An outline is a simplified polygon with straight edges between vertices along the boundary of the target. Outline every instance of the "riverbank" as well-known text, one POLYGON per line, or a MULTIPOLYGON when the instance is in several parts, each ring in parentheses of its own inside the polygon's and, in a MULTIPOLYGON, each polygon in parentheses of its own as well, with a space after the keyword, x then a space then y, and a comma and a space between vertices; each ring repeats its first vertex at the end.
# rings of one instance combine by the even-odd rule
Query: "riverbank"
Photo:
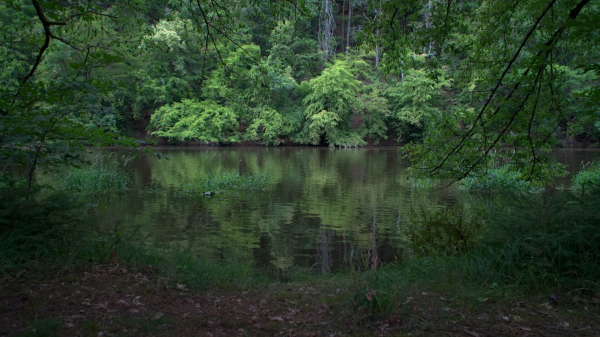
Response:
MULTIPOLYGON (((236 237, 234 241, 214 241, 222 247, 246 248, 249 254, 233 254, 223 248, 218 255, 207 249, 211 228, 225 228, 227 235, 246 233, 262 219, 260 215, 245 223, 238 217, 226 222, 184 221, 186 227, 174 226, 185 209, 177 208, 171 213, 139 212, 139 201, 168 196, 158 185, 144 189, 118 190, 107 183, 98 196, 86 184, 73 181, 29 198, 26 189, 19 198, 13 185, 1 194, 0 213, 3 226, 0 238, 0 332, 5 335, 25 336, 230 335, 284 335, 301 336, 360 335, 485 336, 509 335, 528 336, 598 336, 600 304, 599 224, 600 194, 589 187, 582 193, 514 194, 495 193, 498 197, 480 205, 486 212, 437 212, 403 213, 401 228, 394 212, 386 221, 384 209, 377 209, 377 223, 371 211, 362 220, 354 214, 351 219, 328 217, 326 224, 336 219, 352 224, 368 243, 343 246, 352 237, 340 227, 338 234, 319 223, 312 227, 296 213, 271 227, 272 235, 236 237), (98 216, 116 212, 119 206, 126 210, 127 222, 140 221, 143 236, 128 234, 118 217, 108 219, 109 226, 95 226, 98 216), (383 234, 387 223, 407 239, 390 257, 383 234), (281 234, 290 232, 295 239, 302 235, 313 240, 294 251, 277 250, 276 241, 290 247, 294 241, 281 234), (160 229, 171 226, 179 239, 165 243, 151 239, 169 234, 160 229), (135 192, 144 198, 128 201, 135 192), (157 219, 157 227, 152 227, 152 219, 157 219), (416 216, 411 228, 410 215, 416 216)), ((194 212, 184 218, 193 220, 204 214, 232 214, 226 202, 235 198, 226 192, 222 198, 192 197, 206 189, 200 183, 163 205, 190 203, 194 212)), ((388 181, 373 190, 379 193, 399 188, 388 181)), ((316 205, 343 205, 340 198, 333 202, 323 199, 316 205)), ((353 156, 357 151, 324 151, 315 151, 353 156)), ((190 165, 195 171, 203 160, 193 158, 190 165)), ((397 199, 391 206, 407 206, 406 199, 397 199)), ((238 153, 233 153, 229 161, 239 166, 238 153)), ((97 181, 105 181, 96 171, 90 171, 97 181)), ((270 203, 272 194, 257 195, 270 203)), ((372 167, 379 169, 385 161, 375 161, 372 167)), ((351 204, 355 209, 366 202, 360 200, 351 204)), ((364 192, 342 194, 363 197, 364 192)), ((424 199, 414 199, 422 207, 424 199)), ((262 158, 261 165, 272 167, 262 158)))
MULTIPOLYGON (((268 146, 256 141, 242 141, 226 144, 216 143, 207 143, 202 141, 192 140, 179 141, 175 143, 170 142, 168 138, 157 137, 151 137, 145 132, 137 132, 132 136, 144 146, 151 146, 173 148, 181 147, 186 148, 202 148, 225 147, 319 147, 329 147, 326 145, 314 145, 289 141, 282 141, 276 146, 268 146)), ((559 138, 558 145, 553 149, 600 149, 600 143, 594 142, 587 138, 565 138, 559 138)), ((402 147, 409 143, 406 141, 399 141, 392 136, 387 139, 364 138, 366 145, 362 146, 358 146, 358 148, 377 148, 402 147)))
MULTIPOLYGON (((310 281, 285 283, 275 282, 245 289, 215 289, 207 291, 190 290, 188 285, 175 284, 160 276, 150 267, 132 267, 116 263, 91 265, 81 270, 57 270, 54 276, 47 279, 23 275, 3 278, 0 300, 0 335, 17 336, 501 336, 600 336, 600 304, 597 299, 574 298, 566 294, 557 294, 557 303, 545 296, 506 296, 483 298, 459 298, 449 292, 437 292, 417 284, 399 290, 402 300, 394 303, 394 310, 387 318, 372 321, 361 320, 348 308, 346 300, 352 288, 349 278, 321 277, 310 281)), ((364 299, 372 300, 379 295, 365 290, 364 299)))

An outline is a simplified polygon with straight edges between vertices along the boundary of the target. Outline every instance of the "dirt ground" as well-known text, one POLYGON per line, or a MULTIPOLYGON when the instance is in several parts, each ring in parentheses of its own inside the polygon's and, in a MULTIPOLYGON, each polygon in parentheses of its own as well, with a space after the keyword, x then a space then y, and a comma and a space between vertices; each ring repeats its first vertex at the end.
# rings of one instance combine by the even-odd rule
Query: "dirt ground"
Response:
MULTIPOLYGON (((499 304, 482 298, 476 306, 446 299, 443 295, 411 290, 389 318, 375 322, 358 321, 344 291, 330 285, 304 284, 274 284, 250 291, 221 290, 204 292, 188 290, 188 285, 171 284, 152 273, 144 273, 113 264, 96 266, 86 272, 58 272, 55 278, 44 280, 29 279, 23 275, 18 278, 0 279, 0 336, 467 336, 600 336, 600 304, 596 298, 583 301, 559 299, 558 304, 533 300, 506 300, 499 304)), ((365 293, 366 299, 376 294, 365 293)))

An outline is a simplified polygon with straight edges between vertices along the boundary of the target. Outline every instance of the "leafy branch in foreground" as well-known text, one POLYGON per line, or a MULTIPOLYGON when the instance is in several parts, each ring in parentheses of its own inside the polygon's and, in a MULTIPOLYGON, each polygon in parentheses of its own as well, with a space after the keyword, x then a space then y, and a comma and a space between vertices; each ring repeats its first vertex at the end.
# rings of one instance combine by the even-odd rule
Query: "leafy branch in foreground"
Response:
POLYGON ((26 171, 29 189, 33 186, 36 168, 52 169, 62 165, 79 165, 86 162, 81 155, 86 146, 103 145, 136 146, 135 142, 117 135, 105 128, 88 127, 77 119, 83 114, 104 114, 105 108, 98 101, 98 94, 110 92, 115 84, 87 76, 87 71, 102 64, 106 65, 122 60, 118 56, 107 53, 112 35, 102 39, 96 33, 104 28, 97 22, 117 18, 93 3, 79 4, 68 2, 48 1, 27 3, 20 1, 9 1, 0 5, 0 20, 8 24, 1 26, 0 51, 4 56, 0 62, 3 70, 0 77, 4 85, 0 91, 0 134, 0 166, 1 170, 16 169, 26 171), (62 74, 48 70, 48 64, 44 62, 50 50, 54 52, 65 50, 71 55, 70 67, 73 72, 62 74), (33 61, 29 56, 39 48, 33 61), (88 32, 87 36, 78 31, 85 28, 88 32), (41 36, 44 42, 38 47, 38 40, 41 36))
MULTIPOLYGON (((508 162, 524 181, 544 181, 553 176, 565 174, 564 168, 552 161, 546 154, 552 147, 557 145, 556 132, 580 118, 582 111, 573 94, 578 88, 569 81, 570 72, 565 67, 589 69, 588 65, 597 61, 597 55, 590 54, 589 42, 598 43, 597 24, 590 19, 598 14, 600 7, 589 0, 573 1, 555 1, 530 3, 482 2, 472 11, 458 10, 459 3, 438 4, 431 14, 436 27, 425 31, 410 42, 397 37, 396 41, 415 49, 429 41, 436 49, 428 55, 431 77, 439 77, 439 67, 457 67, 457 89, 462 89, 467 105, 462 107, 458 104, 458 98, 451 103, 459 109, 448 109, 444 114, 433 117, 422 144, 412 144, 406 151, 416 161, 423 175, 451 178, 454 182, 486 171, 495 158, 491 154, 496 150, 505 150, 508 162), (458 43, 463 50, 453 50, 458 43), (443 53, 445 48, 453 52, 443 53), (586 36, 586 42, 582 41, 582 36, 586 36)), ((392 15, 389 28, 394 30, 395 20, 392 15)))

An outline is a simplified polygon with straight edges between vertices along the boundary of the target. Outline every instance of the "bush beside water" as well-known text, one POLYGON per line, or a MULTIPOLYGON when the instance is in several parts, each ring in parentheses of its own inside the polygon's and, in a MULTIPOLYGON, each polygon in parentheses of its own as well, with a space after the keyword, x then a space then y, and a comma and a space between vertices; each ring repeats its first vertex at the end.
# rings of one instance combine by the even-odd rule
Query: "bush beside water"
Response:
POLYGON ((600 188, 600 165, 596 164, 597 165, 592 165, 586 168, 585 167, 573 177, 572 184, 572 189, 578 191, 591 190, 600 188))

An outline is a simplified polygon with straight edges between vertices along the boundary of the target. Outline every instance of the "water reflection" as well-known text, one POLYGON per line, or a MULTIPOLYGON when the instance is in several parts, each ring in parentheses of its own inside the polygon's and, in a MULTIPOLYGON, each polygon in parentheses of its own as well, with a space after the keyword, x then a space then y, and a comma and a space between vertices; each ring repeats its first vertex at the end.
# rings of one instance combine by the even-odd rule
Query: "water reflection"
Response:
POLYGON ((126 233, 127 237, 153 249, 170 250, 188 250, 199 256, 215 259, 233 259, 251 262, 258 266, 285 270, 292 267, 310 267, 322 274, 353 266, 375 269, 390 261, 400 261, 409 254, 438 253, 450 254, 472 248, 484 226, 482 200, 471 197, 454 186, 445 189, 417 190, 406 187, 406 165, 395 149, 361 149, 333 150, 318 148, 260 148, 180 149, 167 148, 156 151, 170 157, 169 161, 146 155, 131 162, 131 173, 136 187, 132 193, 102 200, 96 214, 102 231, 117 229, 126 233), (207 198, 176 193, 177 188, 186 180, 200 178, 221 172, 237 172, 242 175, 257 175, 267 171, 276 184, 268 191, 241 192, 226 191, 218 198, 207 198))

